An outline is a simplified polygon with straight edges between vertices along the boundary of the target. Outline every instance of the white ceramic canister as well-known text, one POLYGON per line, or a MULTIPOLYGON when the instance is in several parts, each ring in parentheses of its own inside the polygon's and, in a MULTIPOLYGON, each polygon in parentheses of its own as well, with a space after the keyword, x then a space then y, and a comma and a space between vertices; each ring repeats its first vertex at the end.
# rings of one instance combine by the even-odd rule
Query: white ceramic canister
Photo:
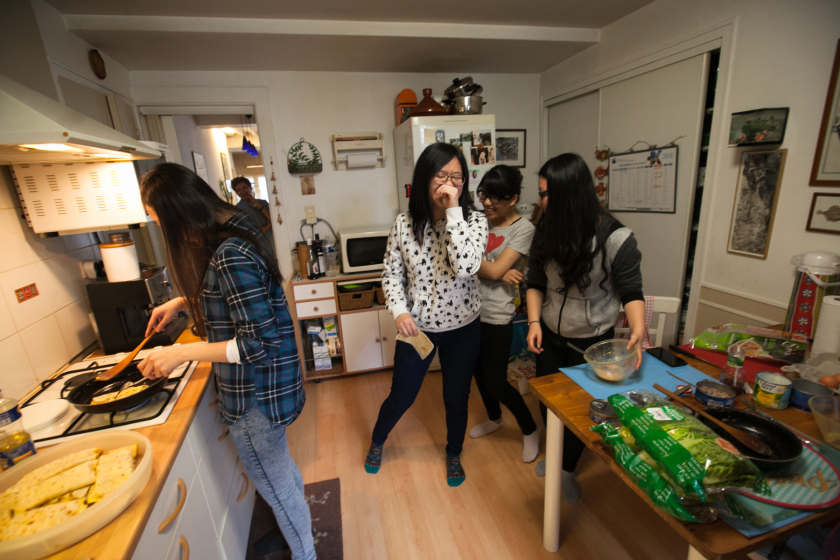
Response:
POLYGON ((99 245, 106 274, 109 282, 117 282, 140 279, 140 269, 135 245, 128 232, 118 232, 109 234, 110 242, 99 245))

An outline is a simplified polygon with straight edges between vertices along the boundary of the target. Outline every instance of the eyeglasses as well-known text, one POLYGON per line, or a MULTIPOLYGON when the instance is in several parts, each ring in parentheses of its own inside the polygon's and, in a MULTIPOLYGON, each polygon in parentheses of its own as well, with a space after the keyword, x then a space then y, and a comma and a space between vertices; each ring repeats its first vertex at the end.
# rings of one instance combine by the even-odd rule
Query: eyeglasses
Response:
POLYGON ((456 174, 448 175, 442 172, 434 174, 434 182, 440 185, 442 185, 451 180, 452 184, 456 186, 461 186, 464 182, 464 176, 461 174, 456 174))
POLYGON ((497 204, 502 200, 510 200, 511 196, 501 198, 494 196, 487 195, 487 193, 482 189, 478 189, 477 194, 481 202, 488 200, 493 205, 497 204))
POLYGON ((549 195, 547 190, 545 191, 538 191, 538 195, 540 199, 542 199, 549 195))

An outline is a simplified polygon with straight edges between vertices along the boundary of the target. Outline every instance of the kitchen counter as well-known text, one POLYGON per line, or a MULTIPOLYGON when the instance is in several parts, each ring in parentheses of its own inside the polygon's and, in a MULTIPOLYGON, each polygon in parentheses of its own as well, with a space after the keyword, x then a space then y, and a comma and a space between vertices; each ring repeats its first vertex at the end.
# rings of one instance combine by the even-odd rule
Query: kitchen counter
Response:
MULTIPOLYGON (((183 444, 207 385, 211 370, 211 363, 201 362, 197 367, 167 421, 161 425, 133 430, 149 438, 154 450, 152 475, 144 490, 126 510, 101 530, 82 541, 58 553, 47 557, 51 560, 127 560, 131 558, 175 459, 183 444)), ((177 341, 183 344, 200 341, 186 328, 177 341)), ((208 532, 213 533, 213 527, 207 527, 208 532)))

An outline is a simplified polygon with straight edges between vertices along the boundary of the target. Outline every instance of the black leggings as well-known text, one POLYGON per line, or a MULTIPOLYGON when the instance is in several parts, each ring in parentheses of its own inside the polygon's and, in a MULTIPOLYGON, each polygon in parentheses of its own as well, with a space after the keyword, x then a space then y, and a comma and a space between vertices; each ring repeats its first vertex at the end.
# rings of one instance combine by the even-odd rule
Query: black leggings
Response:
POLYGON ((520 393, 511 386, 507 379, 507 370, 514 329, 512 322, 505 325, 498 325, 480 322, 481 334, 480 350, 475 366, 474 374, 477 386, 490 420, 498 421, 502 414, 500 402, 511 411, 524 435, 532 434, 537 428, 529 410, 520 393))
MULTIPOLYGON (((557 373, 559 368, 576 366, 586 363, 583 355, 567 346, 566 340, 583 350, 594 344, 614 337, 614 328, 610 328, 607 332, 600 336, 587 338, 568 339, 552 332, 541 320, 540 324, 542 331, 542 346, 543 352, 536 355, 536 376, 541 377, 557 373)), ((563 471, 574 472, 584 449, 586 445, 564 424, 563 471)), ((547 422, 547 408, 540 402, 540 409, 544 422, 547 422)))

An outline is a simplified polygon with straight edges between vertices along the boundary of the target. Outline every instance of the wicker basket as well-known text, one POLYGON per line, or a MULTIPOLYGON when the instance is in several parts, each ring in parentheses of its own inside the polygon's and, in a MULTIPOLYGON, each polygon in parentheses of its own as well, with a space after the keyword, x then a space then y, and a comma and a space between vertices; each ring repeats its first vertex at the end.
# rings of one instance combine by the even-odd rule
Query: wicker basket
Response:
POLYGON ((377 287, 376 289, 375 287, 375 299, 376 303, 380 305, 384 305, 386 302, 384 292, 382 288, 381 287, 377 287))
POLYGON ((374 294, 374 290, 363 291, 339 294, 338 298, 340 311, 346 311, 369 308, 373 306, 374 294))

